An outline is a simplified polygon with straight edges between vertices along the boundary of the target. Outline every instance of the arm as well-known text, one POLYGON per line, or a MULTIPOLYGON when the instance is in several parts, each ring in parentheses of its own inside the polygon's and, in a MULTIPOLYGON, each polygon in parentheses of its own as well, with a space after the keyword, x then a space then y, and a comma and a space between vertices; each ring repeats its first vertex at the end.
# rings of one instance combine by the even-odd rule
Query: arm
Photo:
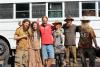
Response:
POLYGON ((23 38, 27 38, 27 35, 20 36, 16 35, 14 35, 14 39, 17 40, 19 40, 23 38))
POLYGON ((93 38, 93 42, 94 42, 96 48, 99 48, 97 44, 96 38, 93 38))
POLYGON ((26 36, 24 35, 25 36, 20 36, 20 31, 22 27, 18 28, 17 28, 15 32, 14 37, 15 40, 19 40, 23 38, 24 37, 26 36))
POLYGON ((63 35, 61 33, 60 37, 61 41, 61 44, 63 44, 63 35))
POLYGON ((76 26, 76 32, 80 32, 80 26, 76 26))
POLYGON ((55 44, 56 36, 55 38, 56 34, 53 32, 55 31, 52 31, 53 39, 53 44, 55 44))
POLYGON ((38 17, 37 22, 38 26, 39 25, 39 21, 40 22, 38 17))
POLYGON ((61 33, 62 31, 61 36, 61 43, 64 44, 64 30, 65 29, 61 28, 61 33))
POLYGON ((97 41, 96 42, 96 37, 95 33, 93 29, 91 29, 91 33, 92 39, 94 43, 96 48, 98 48, 97 41))

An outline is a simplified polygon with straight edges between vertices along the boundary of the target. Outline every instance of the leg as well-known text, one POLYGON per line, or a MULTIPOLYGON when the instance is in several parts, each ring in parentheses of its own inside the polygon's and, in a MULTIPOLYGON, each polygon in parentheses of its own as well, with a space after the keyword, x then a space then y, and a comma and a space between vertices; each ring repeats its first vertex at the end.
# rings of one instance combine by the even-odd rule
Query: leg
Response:
POLYGON ((74 61, 74 63, 77 63, 77 59, 76 50, 76 46, 71 46, 71 51, 73 55, 74 61))
POLYGON ((29 49, 28 53, 29 51, 28 55, 29 53, 28 57, 29 55, 28 61, 29 59, 29 67, 36 67, 36 61, 37 61, 35 57, 35 51, 33 49, 29 49))
POLYGON ((64 67, 64 53, 61 53, 60 56, 60 67, 64 67))
POLYGON ((56 67, 59 67, 59 55, 57 54, 55 54, 56 63, 56 67))
POLYGON ((51 65, 54 60, 55 59, 49 59, 48 58, 46 67, 51 67, 51 65))
POLYGON ((96 59, 94 49, 90 48, 89 50, 88 48, 89 60, 89 67, 95 67, 95 57, 96 59))
POLYGON ((28 62, 29 64, 28 58, 29 60, 28 51, 29 50, 24 50, 22 56, 22 61, 23 67, 28 67, 28 62))
POLYGON ((66 64, 69 64, 69 62, 70 50, 70 49, 68 45, 65 49, 66 49, 65 53, 66 51, 66 64))
POLYGON ((53 61, 54 63, 54 50, 53 45, 48 45, 47 47, 48 59, 48 67, 50 67, 52 63, 53 61))
POLYGON ((36 54, 37 62, 36 62, 38 66, 36 67, 42 67, 42 63, 40 54, 40 50, 39 49, 34 53, 36 54))
POLYGON ((20 50, 16 50, 15 59, 15 67, 23 67, 22 64, 22 51, 20 50))
POLYGON ((87 67, 86 60, 85 55, 84 57, 85 51, 86 50, 81 48, 79 51, 80 51, 80 55, 82 64, 82 67, 87 67))
POLYGON ((47 64, 48 55, 47 52, 47 46, 46 45, 42 45, 42 53, 43 65, 46 66, 47 64))

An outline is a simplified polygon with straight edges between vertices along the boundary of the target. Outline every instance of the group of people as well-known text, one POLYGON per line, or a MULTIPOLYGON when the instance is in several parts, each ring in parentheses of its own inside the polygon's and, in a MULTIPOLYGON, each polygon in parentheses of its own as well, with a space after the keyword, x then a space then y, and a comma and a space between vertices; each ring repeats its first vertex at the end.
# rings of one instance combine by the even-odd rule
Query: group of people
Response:
POLYGON ((90 67, 95 67, 95 53, 94 49, 92 45, 92 42, 94 42, 96 48, 98 48, 96 40, 96 36, 93 29, 89 24, 90 21, 85 19, 81 20, 81 25, 79 26, 77 26, 71 23, 75 20, 73 18, 69 16, 64 20, 66 23, 62 25, 62 23, 58 21, 55 21, 52 25, 48 23, 48 18, 47 16, 43 16, 42 19, 42 24, 39 23, 39 21, 33 21, 31 24, 30 20, 26 19, 23 20, 20 26, 20 27, 17 28, 15 34, 14 33, 14 38, 16 41, 16 45, 17 45, 16 49, 15 60, 15 67, 50 67, 53 61, 57 62, 56 63, 56 67, 64 67, 65 65, 64 63, 66 62, 66 66, 68 64, 70 64, 70 55, 72 54, 74 59, 73 60, 74 63, 77 64, 77 57, 76 40, 76 32, 79 32, 80 34, 80 36, 78 46, 79 51, 82 62, 82 67, 87 67, 85 54, 88 54, 89 56, 90 61, 89 63, 90 67), (54 60, 55 59, 57 60, 54 60))

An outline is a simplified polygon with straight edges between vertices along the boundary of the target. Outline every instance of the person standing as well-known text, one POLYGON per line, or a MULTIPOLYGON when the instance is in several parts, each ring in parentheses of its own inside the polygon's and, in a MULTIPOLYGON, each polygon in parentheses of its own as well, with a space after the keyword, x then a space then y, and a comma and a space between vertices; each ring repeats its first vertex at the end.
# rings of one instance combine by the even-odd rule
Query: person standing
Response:
POLYGON ((73 24, 72 25, 72 21, 74 21, 74 19, 69 16, 64 20, 66 22, 63 26, 64 31, 65 39, 64 43, 66 51, 66 64, 69 64, 70 62, 70 52, 72 53, 74 60, 75 65, 77 62, 76 49, 76 41, 75 43, 76 39, 76 28, 77 26, 73 24))
POLYGON ((79 27, 80 36, 78 46, 81 59, 82 63, 82 67, 87 67, 86 60, 86 53, 89 57, 89 67, 95 67, 95 58, 96 58, 94 49, 92 45, 92 42, 94 42, 96 48, 99 48, 97 45, 95 32, 94 32, 93 28, 89 25, 90 20, 89 20, 85 18, 81 20, 81 25, 79 27))
POLYGON ((16 29, 16 31, 14 35, 14 39, 16 40, 16 48, 15 61, 15 67, 28 67, 28 55, 29 41, 29 34, 30 36, 29 32, 30 22, 28 19, 24 19, 22 23, 22 26, 16 29))
POLYGON ((54 51, 55 49, 55 55, 56 63, 56 67, 64 67, 64 58, 65 52, 65 48, 63 44, 64 39, 63 36, 63 32, 64 32, 62 28, 61 29, 62 23, 58 21, 54 22, 53 24, 55 28, 54 32, 53 30, 54 43, 54 49, 55 47, 54 51))
POLYGON ((48 22, 48 17, 47 16, 43 16, 42 19, 42 24, 40 26, 41 39, 42 49, 42 54, 43 64, 46 64, 46 67, 50 67, 54 59, 54 54, 53 41, 52 30, 51 26, 48 22))
POLYGON ((29 51, 29 67, 42 67, 42 63, 40 53, 40 35, 39 26, 37 22, 35 20, 33 23, 32 21, 31 27, 31 31, 32 33, 31 38, 32 36, 31 41, 31 45, 29 51))

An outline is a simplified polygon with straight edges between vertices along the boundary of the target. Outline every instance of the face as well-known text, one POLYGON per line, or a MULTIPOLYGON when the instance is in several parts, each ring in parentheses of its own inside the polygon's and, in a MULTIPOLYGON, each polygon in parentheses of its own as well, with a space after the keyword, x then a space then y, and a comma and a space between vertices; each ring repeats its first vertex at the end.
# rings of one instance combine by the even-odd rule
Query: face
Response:
POLYGON ((55 29, 58 29, 62 26, 58 24, 59 25, 54 26, 57 28, 55 29))
POLYGON ((29 29, 30 23, 29 22, 25 22, 23 25, 24 30, 27 31, 29 29))
POLYGON ((70 20, 66 21, 67 23, 67 25, 65 26, 70 27, 72 25, 72 21, 70 20))
POLYGON ((47 24, 48 20, 46 17, 43 17, 42 22, 43 24, 47 24))
POLYGON ((32 27, 33 27, 34 30, 38 29, 37 28, 37 23, 34 23, 32 27))

